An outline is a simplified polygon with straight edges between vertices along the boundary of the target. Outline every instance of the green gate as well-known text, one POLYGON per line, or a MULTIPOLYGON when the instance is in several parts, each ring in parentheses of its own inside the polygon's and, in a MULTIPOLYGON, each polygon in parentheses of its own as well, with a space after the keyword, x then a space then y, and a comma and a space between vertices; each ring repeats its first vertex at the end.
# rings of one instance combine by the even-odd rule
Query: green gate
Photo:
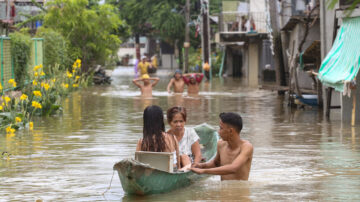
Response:
POLYGON ((42 64, 43 64, 43 39, 41 38, 33 38, 32 41, 31 53, 30 58, 30 66, 29 70, 31 71, 34 67, 35 66, 42 64))
POLYGON ((4 89, 12 88, 11 84, 8 83, 9 80, 13 78, 14 78, 13 63, 12 65, 11 54, 11 45, 10 38, 6 37, 0 37, 0 56, 1 76, 1 83, 4 89))

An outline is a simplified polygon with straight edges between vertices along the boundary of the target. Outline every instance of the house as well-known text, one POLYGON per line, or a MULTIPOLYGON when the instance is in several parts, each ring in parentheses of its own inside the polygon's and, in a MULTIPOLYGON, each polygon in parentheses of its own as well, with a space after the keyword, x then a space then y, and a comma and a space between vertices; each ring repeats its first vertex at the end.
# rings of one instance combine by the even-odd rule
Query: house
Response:
POLYGON ((360 121, 360 105, 358 104, 360 99, 360 88, 355 85, 355 89, 351 87, 353 83, 350 83, 350 89, 347 88, 347 82, 356 81, 356 83, 360 83, 360 78, 358 74, 359 67, 358 60, 360 56, 358 37, 360 34, 360 27, 358 22, 360 21, 360 11, 359 7, 355 8, 349 16, 346 10, 354 1, 340 0, 334 9, 329 9, 327 5, 327 0, 320 0, 320 23, 321 43, 321 57, 323 61, 319 73, 318 77, 324 85, 323 90, 324 107, 324 111, 327 117, 330 117, 330 109, 339 108, 332 103, 336 102, 340 102, 341 118, 343 122, 354 124, 360 121), (347 91, 348 93, 342 93, 347 91))
MULTIPOLYGON (((34 5, 34 3, 30 0, 0 0, 0 35, 7 35, 10 30, 15 30, 15 29, 14 25, 18 23, 22 22, 28 19, 25 15, 33 15, 31 16, 37 15, 40 11, 41 13, 41 9, 34 5)), ((26 25, 26 27, 30 28, 30 31, 35 32, 36 28, 40 26, 41 26, 41 22, 31 22, 26 25)), ((35 1, 41 5, 43 5, 45 1, 46 0, 37 0, 35 1)))
MULTIPOLYGON (((319 12, 320 14, 319 1, 315 0, 283 0, 280 4, 280 18, 281 36, 284 64, 284 69, 289 89, 288 93, 300 97, 307 94, 317 95, 318 105, 322 106, 322 84, 316 79, 314 75, 307 73, 310 71, 318 71, 321 63, 320 51, 321 53, 320 27, 319 12)), ((294 99, 290 99, 291 104, 294 99)))
POLYGON ((271 53, 271 43, 269 40, 269 34, 267 12, 267 5, 265 0, 252 0, 248 1, 222 1, 222 10, 219 17, 219 33, 217 39, 220 46, 224 48, 226 56, 223 76, 241 77, 250 87, 257 87, 261 82, 262 72, 265 68, 270 69, 274 69, 271 53))

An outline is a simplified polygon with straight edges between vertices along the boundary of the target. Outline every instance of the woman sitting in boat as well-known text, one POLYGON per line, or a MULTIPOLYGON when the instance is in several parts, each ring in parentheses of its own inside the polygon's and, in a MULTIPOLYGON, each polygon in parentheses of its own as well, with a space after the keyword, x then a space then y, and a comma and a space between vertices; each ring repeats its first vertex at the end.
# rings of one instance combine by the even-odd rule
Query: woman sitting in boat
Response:
POLYGON ((143 129, 143 137, 138 141, 136 151, 164 152, 172 152, 174 156, 174 167, 180 168, 180 160, 179 156, 178 143, 176 139, 171 135, 165 132, 165 127, 163 117, 163 111, 159 106, 153 105, 154 106, 149 106, 144 110, 143 119, 144 124, 143 129))
POLYGON ((171 128, 171 129, 167 131, 170 134, 174 135, 179 143, 180 160, 182 169, 185 169, 190 167, 192 163, 199 163, 201 160, 201 153, 199 141, 199 137, 193 128, 184 127, 186 122, 186 118, 187 116, 185 107, 173 107, 167 110, 167 120, 171 128))

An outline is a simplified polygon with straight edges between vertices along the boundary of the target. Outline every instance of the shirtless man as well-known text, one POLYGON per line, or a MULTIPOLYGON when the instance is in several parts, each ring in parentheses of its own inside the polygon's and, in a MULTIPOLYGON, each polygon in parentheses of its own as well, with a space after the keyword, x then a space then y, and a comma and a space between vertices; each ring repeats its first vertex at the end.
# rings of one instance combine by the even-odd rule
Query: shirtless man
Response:
POLYGON ((171 93, 171 87, 173 86, 174 90, 173 88, 174 93, 183 93, 184 89, 185 83, 182 78, 182 74, 181 70, 176 70, 174 76, 175 77, 171 79, 167 87, 168 94, 169 93, 171 93))
POLYGON ((141 95, 145 97, 151 97, 152 95, 152 88, 159 82, 159 78, 150 78, 148 74, 143 74, 141 78, 134 79, 133 82, 136 86, 140 88, 141 92, 141 95), (143 84, 141 84, 141 81, 143 81, 143 84), (152 79, 154 82, 151 83, 152 79))
POLYGON ((253 147, 251 143, 247 141, 240 138, 240 132, 242 128, 242 118, 238 114, 229 112, 231 113, 220 113, 220 125, 219 134, 222 140, 218 140, 217 150, 217 154, 215 158, 211 161, 207 163, 193 164, 191 170, 196 173, 201 174, 206 174, 221 175, 221 180, 248 180, 250 171, 253 153, 253 147))
POLYGON ((199 92, 199 87, 202 80, 204 76, 202 73, 193 73, 189 74, 185 74, 183 75, 183 79, 185 83, 188 87, 188 94, 191 95, 197 95, 199 92))

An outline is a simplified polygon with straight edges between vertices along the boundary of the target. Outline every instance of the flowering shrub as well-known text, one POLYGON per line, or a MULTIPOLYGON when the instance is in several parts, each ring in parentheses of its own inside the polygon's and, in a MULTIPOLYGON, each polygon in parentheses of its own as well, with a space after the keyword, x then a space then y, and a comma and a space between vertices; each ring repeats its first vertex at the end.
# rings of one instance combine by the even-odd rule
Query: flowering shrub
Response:
MULTIPOLYGON (((28 127, 31 131, 33 128, 33 122, 31 121, 33 116, 47 116, 53 114, 62 109, 61 106, 61 102, 62 98, 68 95, 71 91, 76 90, 80 86, 85 85, 86 79, 83 79, 80 72, 81 66, 81 60, 77 59, 70 70, 66 71, 60 70, 58 65, 53 68, 51 72, 47 75, 44 73, 42 65, 35 66, 30 75, 30 83, 23 88, 21 92, 21 96, 15 97, 4 96, 4 94, 2 86, 0 84, 0 91, 3 95, 1 98, 0 113, 0 128, 5 129, 6 133, 11 134, 21 127, 28 127)), ((11 79, 7 82, 16 88, 16 83, 14 79, 11 79)))

